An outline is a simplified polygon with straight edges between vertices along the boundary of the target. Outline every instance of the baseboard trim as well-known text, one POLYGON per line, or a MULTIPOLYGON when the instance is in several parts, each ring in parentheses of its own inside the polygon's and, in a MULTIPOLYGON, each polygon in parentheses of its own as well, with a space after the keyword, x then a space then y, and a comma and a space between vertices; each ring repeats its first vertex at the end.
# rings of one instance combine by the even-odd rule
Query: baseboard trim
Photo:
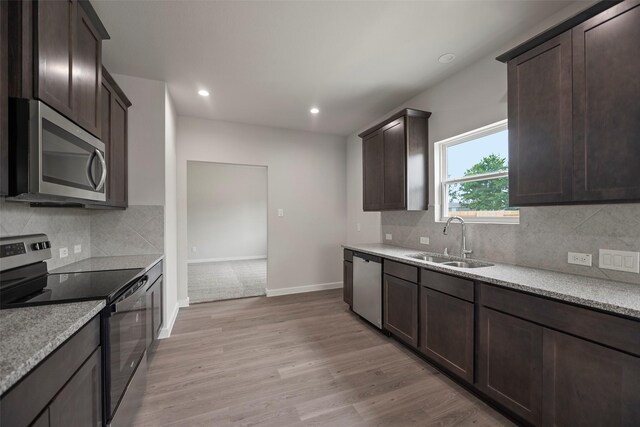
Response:
POLYGON ((267 255, 263 256, 253 256, 237 257, 215 258, 202 259, 192 260, 187 260, 187 264, 207 263, 214 262, 235 261, 248 260, 252 260, 267 259, 267 255))
POLYGON ((176 304, 172 313, 169 320, 163 328, 162 328, 158 338, 161 339, 169 338, 176 319, 178 314, 179 308, 180 308, 179 303, 176 303, 176 304))
POLYGON ((343 287, 343 282, 331 282, 333 283, 328 283, 308 285, 302 286, 285 288, 279 289, 266 289, 266 296, 269 297, 279 296, 293 294, 312 292, 333 289, 338 289, 343 287))
POLYGON ((177 301, 177 306, 180 308, 189 307, 190 303, 189 297, 177 301))

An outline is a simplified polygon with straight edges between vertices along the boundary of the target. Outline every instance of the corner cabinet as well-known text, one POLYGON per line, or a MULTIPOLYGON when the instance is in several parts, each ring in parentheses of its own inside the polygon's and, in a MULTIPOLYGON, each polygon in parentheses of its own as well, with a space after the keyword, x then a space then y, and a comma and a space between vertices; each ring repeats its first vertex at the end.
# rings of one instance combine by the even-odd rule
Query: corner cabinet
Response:
POLYGON ((640 0, 626 0, 622 2, 600 2, 577 16, 502 55, 497 59, 508 63, 508 90, 510 202, 511 206, 522 206, 640 201, 640 174, 636 171, 640 160, 640 80, 638 76, 640 65, 640 0))
POLYGON ((108 168, 107 195, 106 207, 126 208, 128 204, 128 157, 127 153, 128 145, 128 109, 132 104, 104 66, 102 70, 101 97, 101 140, 105 145, 108 168))
POLYGON ((10 24, 9 35, 11 72, 9 86, 14 97, 39 99, 95 136, 100 137, 101 129, 101 119, 102 41, 110 37, 89 1, 83 0, 35 1, 9 2, 10 24))
POLYGON ((358 135, 362 138, 363 172, 363 211, 404 210, 427 210, 429 195, 428 180, 428 119, 432 113, 418 110, 404 109, 383 122, 358 135))
POLYGON ((347 304, 351 310, 353 306, 353 252, 345 249, 344 251, 343 270, 343 302, 347 304))

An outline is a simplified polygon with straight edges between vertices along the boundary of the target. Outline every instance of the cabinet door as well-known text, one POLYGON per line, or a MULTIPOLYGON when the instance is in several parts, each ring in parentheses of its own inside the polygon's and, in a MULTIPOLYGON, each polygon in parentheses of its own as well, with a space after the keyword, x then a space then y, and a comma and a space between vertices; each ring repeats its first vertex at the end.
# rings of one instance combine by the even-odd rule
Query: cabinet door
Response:
POLYGON ((572 95, 571 32, 569 31, 508 62, 508 115, 509 137, 509 194, 511 206, 549 204, 571 201, 573 156, 572 149, 572 95))
POLYGON ((343 261, 343 301, 348 304, 350 308, 352 308, 353 302, 353 266, 352 262, 347 261, 343 261))
POLYGON ((0 196, 8 194, 8 2, 2 1, 0 4, 0 196))
POLYGON ((545 329, 544 336, 543 424, 558 426, 578 425, 583 426, 640 426, 640 358, 636 357, 562 333, 545 329))
POLYGON ((74 426, 102 426, 102 395, 101 372, 101 351, 99 347, 80 368, 53 400, 50 406, 50 423, 51 427, 74 426))
POLYGON ((405 125, 404 118, 400 118, 386 126, 382 129, 383 147, 383 195, 382 208, 385 210, 400 210, 406 208, 406 144, 405 125))
POLYGON ((384 275, 383 296, 383 327, 395 336, 413 346, 417 348, 418 342, 418 284, 410 282, 386 274, 384 275))
POLYGON ((161 276, 156 282, 154 286, 153 299, 153 320, 154 340, 158 338, 162 327, 163 321, 162 315, 163 295, 163 280, 161 276))
POLYGON ((478 366, 477 364, 478 387, 490 397, 527 421, 536 425, 540 425, 541 413, 542 369, 542 327, 537 325, 481 306, 479 320, 478 366))
POLYGON ((474 304, 421 286, 420 293, 421 306, 419 323, 420 329, 420 348, 422 352, 452 372, 463 378, 470 383, 473 383, 474 329, 474 304))
POLYGON ((382 207, 383 181, 383 167, 384 155, 382 134, 379 131, 364 138, 362 142, 363 154, 363 211, 379 211, 382 207))
POLYGON ((127 138, 128 132, 128 117, 127 106, 112 92, 110 117, 111 121, 110 131, 109 154, 110 161, 109 166, 108 189, 107 193, 108 203, 113 206, 126 207, 128 203, 128 192, 127 188, 128 184, 127 138))
POLYGON ((34 422, 30 424, 30 427, 48 427, 50 426, 49 413, 49 408, 45 408, 45 409, 37 418, 34 422))
POLYGON ((640 65, 640 4, 637 0, 623 2, 588 20, 573 29, 574 104, 575 164, 574 192, 576 201, 623 201, 640 200, 640 175, 637 170, 640 162, 640 81, 638 77, 640 65))
POLYGON ((73 54, 73 92, 74 102, 73 107, 75 119, 77 123, 95 136, 100 137, 101 119, 101 111, 102 105, 100 101, 102 91, 101 82, 101 50, 102 40, 82 7, 78 5, 75 29, 75 40, 73 54))
POLYGON ((37 53, 33 64, 38 68, 35 77, 35 96, 69 118, 73 120, 73 75, 72 66, 73 36, 76 18, 77 6, 76 2, 72 0, 52 0, 50 1, 39 1, 34 3, 37 10, 36 15, 37 53))

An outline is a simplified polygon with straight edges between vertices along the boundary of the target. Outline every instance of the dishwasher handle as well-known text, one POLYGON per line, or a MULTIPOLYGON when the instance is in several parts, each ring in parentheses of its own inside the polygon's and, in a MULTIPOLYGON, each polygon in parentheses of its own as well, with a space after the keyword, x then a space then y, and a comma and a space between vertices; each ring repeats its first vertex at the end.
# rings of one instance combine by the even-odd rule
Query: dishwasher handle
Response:
POLYGON ((371 262, 382 263, 382 259, 380 257, 373 255, 360 252, 355 252, 354 251, 353 256, 358 258, 365 262, 371 262))

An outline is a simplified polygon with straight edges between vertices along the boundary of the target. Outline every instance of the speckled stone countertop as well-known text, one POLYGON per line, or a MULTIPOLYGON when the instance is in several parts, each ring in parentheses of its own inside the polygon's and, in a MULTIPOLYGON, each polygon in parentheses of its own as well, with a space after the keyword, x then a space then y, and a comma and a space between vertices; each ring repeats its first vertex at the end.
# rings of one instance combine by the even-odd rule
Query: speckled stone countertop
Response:
POLYGON ((357 245, 343 245, 344 248, 366 253, 437 271, 501 286, 516 289, 613 313, 620 314, 640 320, 640 285, 599 279, 544 270, 497 263, 492 266, 479 268, 466 269, 413 259, 406 256, 424 252, 385 244, 361 244, 357 245))
POLYGON ((150 255, 111 256, 107 257, 93 257, 60 267, 54 270, 49 273, 63 273, 82 272, 127 269, 139 268, 144 269, 148 269, 165 257, 161 254, 154 254, 150 255))
POLYGON ((105 307, 105 301, 90 301, 76 303, 48 305, 0 310, 0 395, 9 389, 64 342, 96 315, 105 307))

